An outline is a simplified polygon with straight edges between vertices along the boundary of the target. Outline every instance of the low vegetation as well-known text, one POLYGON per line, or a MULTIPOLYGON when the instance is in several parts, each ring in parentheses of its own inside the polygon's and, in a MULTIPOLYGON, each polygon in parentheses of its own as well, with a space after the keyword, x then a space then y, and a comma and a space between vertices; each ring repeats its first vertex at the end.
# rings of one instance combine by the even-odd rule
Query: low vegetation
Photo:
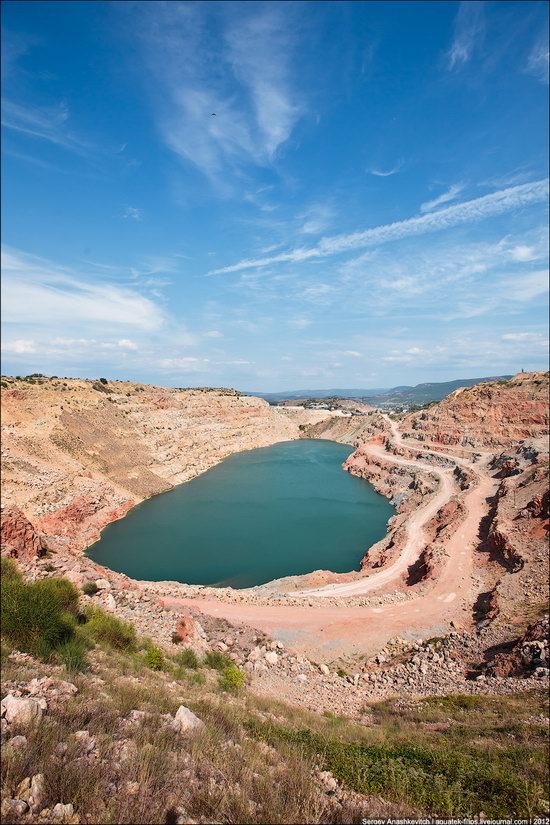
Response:
POLYGON ((13 798, 24 778, 44 774, 44 808, 60 802, 73 805, 81 823, 163 823, 194 820, 232 823, 359 822, 363 818, 445 817, 532 818, 545 815, 547 804, 547 703, 541 691, 515 697, 449 696, 417 700, 390 700, 365 706, 366 726, 328 713, 323 716, 253 695, 245 686, 245 676, 226 655, 211 651, 201 661, 191 649, 164 650, 136 634, 132 626, 93 606, 80 613, 77 591, 66 581, 51 579, 30 584, 23 581, 13 562, 2 560, 2 695, 36 677, 70 678, 79 691, 57 702, 49 700, 48 710, 39 725, 10 731, 10 735, 25 734, 25 748, 3 746, 2 797, 13 798), (205 723, 200 730, 183 738, 169 723, 182 703, 205 723), (338 782, 337 795, 328 795, 317 771, 329 771, 338 782), (86 756, 75 733, 87 730, 94 747, 86 756), (16 651, 30 652, 34 658, 22 657, 16 651))

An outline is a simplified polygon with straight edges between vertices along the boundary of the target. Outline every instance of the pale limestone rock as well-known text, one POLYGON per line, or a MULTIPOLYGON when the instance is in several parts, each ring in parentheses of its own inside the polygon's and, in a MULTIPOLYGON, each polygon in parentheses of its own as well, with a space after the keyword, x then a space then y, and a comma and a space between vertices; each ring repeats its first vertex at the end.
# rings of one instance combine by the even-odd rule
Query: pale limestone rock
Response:
POLYGON ((182 734, 198 730, 204 727, 204 723, 189 709, 181 704, 176 713, 172 725, 173 729, 182 734))
POLYGON ((48 705, 44 699, 16 697, 11 692, 1 701, 1 713, 6 719, 8 723, 15 723, 24 725, 39 722, 48 705))

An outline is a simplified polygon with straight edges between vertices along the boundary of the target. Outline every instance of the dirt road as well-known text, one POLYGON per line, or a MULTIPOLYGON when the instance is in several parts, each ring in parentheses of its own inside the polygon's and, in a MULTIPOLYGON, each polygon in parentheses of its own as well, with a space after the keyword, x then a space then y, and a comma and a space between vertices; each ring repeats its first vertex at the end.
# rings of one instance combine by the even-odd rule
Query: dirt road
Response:
MULTIPOLYGON (((291 648, 318 659, 328 661, 340 655, 370 654, 381 648, 392 637, 423 638, 448 632, 451 620, 464 627, 472 626, 472 605, 476 596, 473 579, 473 553, 477 544, 480 521, 488 509, 487 499, 494 494, 497 482, 472 461, 442 453, 446 457, 471 470, 477 477, 477 484, 463 494, 466 516, 448 542, 446 548, 448 559, 438 579, 429 585, 428 592, 411 599, 378 606, 358 606, 353 603, 323 606, 320 598, 327 597, 345 598, 372 592, 392 581, 400 582, 408 566, 416 560, 425 543, 423 527, 457 490, 453 481, 452 470, 434 466, 425 462, 395 456, 376 445, 368 445, 368 451, 390 462, 421 468, 437 475, 440 480, 439 488, 426 504, 411 514, 406 542, 400 557, 388 567, 357 580, 291 594, 304 596, 304 606, 297 606, 225 603, 214 599, 167 599, 165 605, 179 611, 188 604, 208 614, 225 618, 231 622, 247 624, 267 632, 286 643, 291 648)), ((403 440, 394 422, 390 421, 393 442, 400 447, 410 447, 403 440)), ((422 448, 423 452, 438 452, 422 448)))

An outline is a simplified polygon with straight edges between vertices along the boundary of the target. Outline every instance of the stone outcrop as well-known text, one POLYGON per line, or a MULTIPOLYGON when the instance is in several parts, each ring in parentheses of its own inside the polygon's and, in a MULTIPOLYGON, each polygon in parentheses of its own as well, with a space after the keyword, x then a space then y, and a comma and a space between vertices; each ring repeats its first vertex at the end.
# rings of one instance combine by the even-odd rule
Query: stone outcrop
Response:
POLYGON ((508 381, 483 383, 457 390, 437 404, 408 416, 405 420, 403 428, 404 435, 409 438, 444 445, 456 445, 468 448, 516 445, 520 440, 535 438, 548 433, 549 418, 548 407, 548 373, 520 373, 508 381))
POLYGON ((23 513, 19 508, 13 506, 2 509, 1 518, 1 541, 3 552, 12 557, 21 559, 30 560, 43 556, 45 552, 40 535, 23 513))

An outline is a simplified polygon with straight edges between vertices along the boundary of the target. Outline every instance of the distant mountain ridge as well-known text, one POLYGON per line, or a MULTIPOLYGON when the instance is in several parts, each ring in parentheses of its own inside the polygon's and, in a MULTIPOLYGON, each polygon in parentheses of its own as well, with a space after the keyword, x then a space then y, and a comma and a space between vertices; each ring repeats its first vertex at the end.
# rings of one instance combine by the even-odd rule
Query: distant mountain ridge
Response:
POLYGON ((421 404, 433 401, 439 401, 455 390, 461 387, 469 387, 483 382, 505 380, 511 379, 512 375, 501 375, 467 379, 460 379, 444 382, 433 382, 423 383, 413 386, 403 385, 390 388, 346 389, 339 388, 318 390, 299 390, 275 393, 265 393, 255 392, 246 394, 257 396, 271 402, 296 399, 313 398, 324 399, 332 397, 337 397, 349 399, 358 399, 374 405, 391 404, 421 404))

